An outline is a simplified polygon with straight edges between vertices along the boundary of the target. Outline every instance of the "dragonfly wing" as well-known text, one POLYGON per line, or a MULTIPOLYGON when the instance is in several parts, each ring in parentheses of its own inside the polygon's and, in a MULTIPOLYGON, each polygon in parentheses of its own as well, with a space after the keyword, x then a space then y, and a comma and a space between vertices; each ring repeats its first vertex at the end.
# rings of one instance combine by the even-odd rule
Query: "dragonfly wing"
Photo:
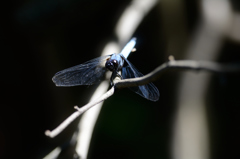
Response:
MULTIPOLYGON (((153 83, 149 83, 149 84, 136 87, 129 87, 129 89, 130 89, 141 96, 149 100, 153 101, 157 101, 159 98, 160 94, 158 90, 154 84, 153 83)), ((144 75, 138 71, 126 58, 125 60, 128 64, 128 66, 122 68, 122 75, 124 79, 131 78, 141 77, 144 75)))
POLYGON ((91 85, 101 80, 103 76, 106 71, 105 64, 106 60, 112 55, 108 55, 106 56, 102 56, 91 60, 79 65, 68 68, 56 73, 52 79, 56 86, 68 86, 87 85, 91 85))

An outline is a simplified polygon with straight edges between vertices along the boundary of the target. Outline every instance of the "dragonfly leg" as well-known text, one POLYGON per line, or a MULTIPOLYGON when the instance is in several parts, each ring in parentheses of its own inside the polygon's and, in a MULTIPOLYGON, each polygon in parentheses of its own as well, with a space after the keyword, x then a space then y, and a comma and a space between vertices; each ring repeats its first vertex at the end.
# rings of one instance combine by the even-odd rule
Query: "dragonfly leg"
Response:
POLYGON ((114 86, 114 84, 113 80, 116 73, 113 72, 111 76, 110 81, 111 86, 114 86))
POLYGON ((122 75, 117 72, 116 73, 118 76, 119 77, 122 79, 123 79, 122 75))
POLYGON ((116 76, 117 76, 122 79, 123 79, 122 75, 120 74, 116 71, 114 71, 111 76, 110 81, 111 86, 114 86, 114 82, 113 81, 116 76))

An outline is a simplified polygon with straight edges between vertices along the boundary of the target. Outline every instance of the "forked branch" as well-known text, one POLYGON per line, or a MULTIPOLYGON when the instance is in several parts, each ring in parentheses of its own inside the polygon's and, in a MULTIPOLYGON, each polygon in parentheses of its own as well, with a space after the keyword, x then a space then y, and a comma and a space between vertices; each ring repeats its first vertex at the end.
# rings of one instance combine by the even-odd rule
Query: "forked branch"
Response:
POLYGON ((240 65, 232 64, 220 64, 213 62, 201 61, 185 60, 181 60, 175 61, 171 56, 169 61, 161 65, 154 70, 148 74, 142 77, 129 79, 120 80, 116 80, 115 83, 115 87, 113 87, 99 98, 85 105, 80 108, 76 106, 75 105, 76 112, 75 112, 71 115, 56 128, 52 131, 48 130, 45 132, 46 136, 53 138, 63 131, 67 126, 79 116, 86 111, 95 105, 107 99, 114 94, 114 90, 120 88, 132 87, 137 86, 144 85, 154 81, 160 78, 161 75, 166 71, 177 69, 186 70, 196 70, 198 71, 203 70, 212 72, 217 73, 235 73, 240 72, 240 65))
POLYGON ((88 103, 88 104, 85 105, 80 108, 78 106, 74 106, 74 107, 77 111, 72 114, 66 119, 56 128, 53 130, 52 131, 48 130, 45 131, 45 135, 50 137, 53 138, 63 131, 67 126, 79 116, 86 111, 92 107, 105 100, 114 94, 115 87, 112 87, 110 90, 105 93, 100 97, 93 101, 88 103))

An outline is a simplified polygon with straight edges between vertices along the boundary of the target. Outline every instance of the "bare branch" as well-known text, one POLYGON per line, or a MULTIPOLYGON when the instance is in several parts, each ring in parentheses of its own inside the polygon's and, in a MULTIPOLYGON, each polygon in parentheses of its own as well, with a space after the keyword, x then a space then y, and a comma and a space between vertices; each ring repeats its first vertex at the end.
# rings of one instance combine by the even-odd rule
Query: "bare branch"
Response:
POLYGON ((240 65, 232 64, 226 65, 220 64, 213 62, 202 61, 186 60, 181 60, 175 61, 174 58, 170 58, 173 59, 161 65, 154 70, 148 74, 142 77, 132 79, 128 79, 120 80, 115 82, 115 87, 118 88, 134 87, 135 86, 144 85, 156 80, 166 71, 179 69, 184 70, 198 70, 196 71, 203 70, 218 73, 233 73, 240 72, 240 65))
POLYGON ((76 106, 75 105, 76 112, 75 112, 64 121, 56 128, 52 131, 47 130, 46 133, 45 131, 46 136, 53 138, 59 134, 61 132, 73 121, 79 116, 86 111, 95 105, 107 99, 114 94, 114 92, 115 88, 121 88, 132 87, 146 84, 156 80, 166 71, 173 69, 192 70, 203 70, 218 73, 231 73, 240 72, 240 66, 238 65, 224 65, 213 62, 199 61, 187 60, 183 60, 175 61, 173 57, 171 57, 169 62, 167 62, 158 67, 154 70, 148 74, 142 77, 129 79, 119 80, 115 80, 115 87, 112 87, 112 88, 100 97, 97 99, 91 102, 80 108, 76 106))

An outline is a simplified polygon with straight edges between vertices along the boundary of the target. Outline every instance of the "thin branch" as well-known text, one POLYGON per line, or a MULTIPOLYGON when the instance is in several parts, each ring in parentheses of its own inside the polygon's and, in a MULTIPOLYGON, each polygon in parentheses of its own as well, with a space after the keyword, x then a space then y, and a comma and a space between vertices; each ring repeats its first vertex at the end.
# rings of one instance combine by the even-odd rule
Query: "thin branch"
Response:
POLYGON ((176 61, 173 59, 161 65, 154 70, 148 74, 144 76, 138 78, 134 78, 121 80, 115 82, 115 87, 118 88, 122 88, 131 87, 148 84, 149 83, 155 81, 160 78, 161 75, 166 71, 179 69, 184 70, 194 70, 198 71, 203 70, 212 72, 217 73, 235 73, 240 72, 240 65, 234 64, 236 65, 232 64, 226 65, 228 64, 220 64, 213 62, 202 61, 186 60, 180 60, 176 61))
POLYGON ((53 130, 52 131, 48 130, 45 131, 45 135, 51 137, 49 138, 53 138, 63 131, 67 126, 79 116, 86 111, 97 104, 107 99, 114 94, 114 90, 115 90, 113 86, 111 89, 102 95, 102 96, 95 100, 85 105, 80 108, 76 106, 74 108, 78 110, 75 112, 62 122, 58 127, 53 130))
POLYGON ((183 60, 175 61, 173 57, 169 62, 164 63, 148 74, 142 77, 120 80, 115 80, 115 87, 112 87, 112 88, 100 97, 97 99, 91 102, 80 108, 76 106, 75 105, 76 112, 75 112, 64 121, 56 128, 52 131, 48 130, 45 132, 46 136, 53 138, 59 134, 61 132, 73 121, 79 116, 90 108, 99 103, 107 99, 114 94, 114 92, 115 88, 122 88, 131 87, 148 84, 149 83, 158 79, 164 72, 172 69, 193 70, 198 70, 196 71, 203 70, 218 73, 233 73, 240 72, 240 65, 224 65, 213 62, 199 61, 187 60, 183 60))

